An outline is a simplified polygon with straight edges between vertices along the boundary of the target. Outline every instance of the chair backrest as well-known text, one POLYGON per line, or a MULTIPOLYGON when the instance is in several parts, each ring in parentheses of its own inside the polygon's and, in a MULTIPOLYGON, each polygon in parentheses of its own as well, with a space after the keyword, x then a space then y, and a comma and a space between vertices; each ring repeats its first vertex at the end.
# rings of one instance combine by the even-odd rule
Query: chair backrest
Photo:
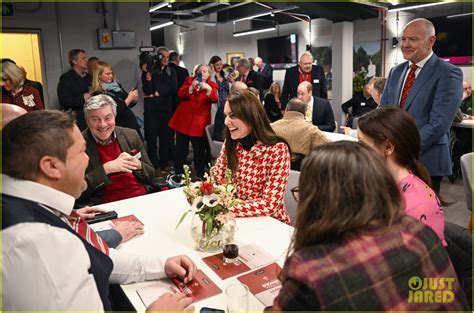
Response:
POLYGON ((212 135, 214 131, 214 124, 210 124, 205 127, 206 134, 208 142, 210 147, 210 151, 212 158, 216 159, 218 157, 223 144, 223 142, 216 141, 212 139, 212 135))
POLYGON ((472 179, 472 163, 473 153, 468 153, 461 156, 461 168, 463 181, 465 192, 466 200, 468 209, 472 211, 472 194, 473 190, 472 179))
POLYGON ((357 129, 358 125, 358 121, 360 117, 360 116, 356 117, 353 117, 352 122, 352 126, 351 128, 353 129, 357 129))
POLYGON ((338 128, 338 123, 339 122, 335 121, 335 128, 333 132, 336 133, 338 133, 339 129, 338 128))
POLYGON ((290 173, 286 190, 284 196, 284 201, 286 208, 287 211, 291 220, 291 224, 294 226, 296 215, 297 206, 297 202, 294 199, 290 191, 293 187, 298 186, 299 182, 300 173, 301 172, 297 171, 290 170, 290 173))

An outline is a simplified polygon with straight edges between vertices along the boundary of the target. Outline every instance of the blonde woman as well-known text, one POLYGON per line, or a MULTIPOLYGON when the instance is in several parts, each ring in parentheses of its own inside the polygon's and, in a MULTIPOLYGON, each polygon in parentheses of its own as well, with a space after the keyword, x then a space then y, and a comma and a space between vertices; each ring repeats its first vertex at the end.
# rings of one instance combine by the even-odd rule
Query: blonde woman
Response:
POLYGON ((128 94, 119 83, 115 79, 112 67, 111 65, 103 61, 99 61, 93 67, 91 92, 92 96, 103 94, 111 96, 117 105, 116 125, 136 130, 143 142, 143 138, 137 121, 134 113, 130 108, 136 104, 138 97, 138 91, 134 87, 128 94))
POLYGON ((282 118, 281 105, 281 88, 278 82, 273 82, 264 98, 264 105, 265 111, 270 121, 273 122, 282 118))
POLYGON ((11 62, 2 62, 2 75, 1 79, 2 95, 2 103, 8 103, 16 105, 24 109, 29 112, 36 110, 44 110, 44 106, 39 93, 35 88, 24 85, 25 80, 25 76, 22 70, 15 64, 11 62))

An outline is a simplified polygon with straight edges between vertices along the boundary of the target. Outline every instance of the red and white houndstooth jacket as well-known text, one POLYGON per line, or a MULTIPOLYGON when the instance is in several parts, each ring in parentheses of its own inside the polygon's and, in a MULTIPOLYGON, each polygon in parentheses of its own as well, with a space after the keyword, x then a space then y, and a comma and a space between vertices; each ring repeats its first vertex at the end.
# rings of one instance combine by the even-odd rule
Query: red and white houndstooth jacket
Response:
MULTIPOLYGON (((246 151, 239 142, 236 148, 237 158, 239 162, 237 171, 234 175, 233 183, 237 190, 238 197, 242 202, 232 208, 232 212, 238 217, 265 216, 270 216, 283 222, 289 224, 290 220, 284 204, 284 193, 287 186, 290 168, 290 156, 288 148, 285 143, 278 143, 274 145, 255 144, 250 151, 246 151)), ((220 181, 225 178, 225 172, 227 168, 226 146, 224 144, 213 170, 216 180, 220 181)))

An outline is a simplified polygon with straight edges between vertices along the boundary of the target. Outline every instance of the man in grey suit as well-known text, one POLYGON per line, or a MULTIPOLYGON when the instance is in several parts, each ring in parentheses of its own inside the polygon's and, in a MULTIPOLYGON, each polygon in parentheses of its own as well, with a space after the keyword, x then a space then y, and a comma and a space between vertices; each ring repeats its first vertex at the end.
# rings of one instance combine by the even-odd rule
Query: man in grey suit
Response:
POLYGON ((435 29, 432 23, 425 19, 415 19, 405 25, 402 37, 401 48, 403 56, 407 61, 391 69, 381 100, 381 106, 389 105, 398 106, 407 111, 415 120, 420 133, 422 150, 421 155, 421 160, 428 170, 432 179, 433 189, 439 194, 441 178, 452 174, 449 130, 462 98, 462 83, 463 75, 460 69, 440 59, 433 53, 432 49, 436 40, 435 29))

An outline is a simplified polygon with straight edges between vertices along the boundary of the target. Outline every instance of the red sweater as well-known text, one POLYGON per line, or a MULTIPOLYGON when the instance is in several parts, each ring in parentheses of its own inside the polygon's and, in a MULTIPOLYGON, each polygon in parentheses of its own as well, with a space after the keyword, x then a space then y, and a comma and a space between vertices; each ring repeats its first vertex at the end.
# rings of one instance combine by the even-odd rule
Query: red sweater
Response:
MULTIPOLYGON (((103 193, 103 198, 101 199, 101 203, 106 203, 143 195, 146 193, 146 188, 137 179, 133 173, 118 172, 107 175, 112 182, 106 186, 103 193)), ((96 144, 97 151, 102 164, 115 160, 122 152, 117 140, 113 140, 112 143, 105 145, 96 144)))
POLYGON ((19 93, 14 96, 9 92, 2 90, 2 103, 8 103, 17 105, 29 112, 36 110, 43 110, 45 109, 40 97, 38 90, 32 87, 25 85, 19 93))

